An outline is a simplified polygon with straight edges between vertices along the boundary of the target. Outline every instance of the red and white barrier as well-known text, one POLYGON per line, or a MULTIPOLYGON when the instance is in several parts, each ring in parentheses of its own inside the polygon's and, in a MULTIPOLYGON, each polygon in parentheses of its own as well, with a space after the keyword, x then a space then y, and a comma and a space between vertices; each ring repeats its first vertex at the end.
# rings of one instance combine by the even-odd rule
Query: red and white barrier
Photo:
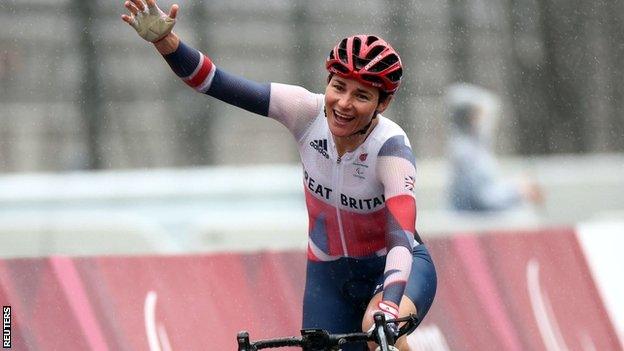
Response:
POLYGON ((588 223, 579 225, 577 229, 577 235, 584 252, 591 271, 607 311, 619 337, 620 344, 624 349, 624 276, 621 271, 624 264, 624 256, 622 250, 624 246, 624 222, 600 222, 598 223, 588 223))
MULTIPOLYGON (((301 251, 230 254, 167 256, 13 259, 0 261, 0 303, 11 307, 11 342, 14 350, 60 349, 67 350, 232 350, 236 348, 235 337, 239 330, 248 330, 254 339, 298 334, 305 269, 305 256, 301 251)), ((622 332, 622 300, 611 293, 623 285, 611 261, 603 256, 605 239, 595 240, 587 226, 578 236, 574 229, 552 229, 528 232, 472 234, 468 233, 427 241, 438 270, 439 286, 435 302, 427 318, 409 340, 416 350, 622 350, 617 331, 622 332)))
MULTIPOLYGON (((432 251, 439 274, 439 289, 434 306, 421 329, 434 326, 444 340, 437 344, 446 345, 449 350, 620 350, 621 346, 598 293, 580 246, 572 229, 553 229, 537 232, 497 233, 477 236, 462 235, 433 244, 432 251)), ((414 344, 418 344, 418 333, 411 338, 414 344)), ((421 346, 419 350, 431 350, 421 346)))

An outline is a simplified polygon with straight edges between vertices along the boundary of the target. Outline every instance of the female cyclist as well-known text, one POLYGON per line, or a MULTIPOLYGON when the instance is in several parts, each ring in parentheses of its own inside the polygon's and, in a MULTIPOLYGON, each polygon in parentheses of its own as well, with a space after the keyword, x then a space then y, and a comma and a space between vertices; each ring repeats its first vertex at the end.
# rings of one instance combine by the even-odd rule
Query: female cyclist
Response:
MULTIPOLYGON (((183 43, 172 30, 178 9, 174 4, 167 15, 156 6, 155 0, 131 0, 124 3, 130 14, 121 15, 145 40, 152 42, 177 76, 198 91, 254 113, 275 119, 290 130, 297 142, 303 166, 304 189, 309 218, 309 230, 307 270, 303 309, 303 328, 322 328, 334 333, 366 331, 372 327, 374 311, 383 311, 389 319, 416 313, 421 321, 432 304, 436 288, 436 272, 429 253, 415 230, 416 208, 413 191, 415 180, 415 160, 406 134, 398 125, 381 115, 387 108, 400 84, 403 66, 397 52, 380 37, 369 35, 357 35, 342 39, 330 52, 325 63, 328 73, 325 94, 314 94, 301 87, 274 83, 263 84, 247 80, 219 69, 207 56, 183 43)), ((396 345, 402 350, 409 350, 405 340, 399 340, 396 345)), ((343 350, 363 350, 367 345, 357 345, 343 350)))

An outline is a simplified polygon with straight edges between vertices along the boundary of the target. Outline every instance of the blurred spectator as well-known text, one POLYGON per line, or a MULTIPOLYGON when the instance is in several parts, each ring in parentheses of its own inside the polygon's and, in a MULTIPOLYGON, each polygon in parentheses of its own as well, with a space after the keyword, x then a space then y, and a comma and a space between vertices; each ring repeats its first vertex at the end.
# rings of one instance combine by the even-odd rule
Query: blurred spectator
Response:
POLYGON ((499 175, 499 169, 492 151, 492 137, 498 117, 500 105, 500 100, 495 94, 481 87, 464 83, 458 83, 448 87, 446 94, 446 102, 451 120, 452 129, 449 141, 449 152, 451 171, 451 176, 449 192, 451 208, 457 211, 465 211, 477 213, 501 211, 519 207, 524 201, 539 204, 543 200, 541 188, 534 182, 526 178, 516 181, 505 179, 499 175))

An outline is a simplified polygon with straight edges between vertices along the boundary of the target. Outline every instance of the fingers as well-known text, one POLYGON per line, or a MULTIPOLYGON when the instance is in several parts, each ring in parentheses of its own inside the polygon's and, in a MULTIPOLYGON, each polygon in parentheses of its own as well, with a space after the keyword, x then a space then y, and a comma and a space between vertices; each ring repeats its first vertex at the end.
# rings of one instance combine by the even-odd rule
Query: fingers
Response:
POLYGON ((128 10, 133 16, 136 16, 139 11, 139 10, 136 5, 132 2, 130 1, 126 1, 124 4, 125 6, 128 10))
POLYGON ((137 23, 134 17, 129 16, 124 14, 121 15, 122 20, 129 24, 131 26, 136 29, 137 27, 137 23))
POLYGON ((156 6, 156 4, 155 0, 145 0, 148 8, 151 8, 156 6))
POLYGON ((137 7, 132 2, 128 1, 127 0, 124 4, 126 8, 132 15, 133 16, 129 16, 126 14, 122 14, 121 17, 123 21, 124 21, 133 27, 136 27, 136 22, 134 16, 136 16, 139 11, 137 7))
POLYGON ((139 11, 144 12, 146 11, 146 9, 145 5, 142 0, 129 0, 137 7, 139 11))
POLYGON ((175 19, 177 15, 178 9, 179 11, 179 6, 177 4, 173 4, 170 9, 169 14, 168 16, 173 19, 175 19))

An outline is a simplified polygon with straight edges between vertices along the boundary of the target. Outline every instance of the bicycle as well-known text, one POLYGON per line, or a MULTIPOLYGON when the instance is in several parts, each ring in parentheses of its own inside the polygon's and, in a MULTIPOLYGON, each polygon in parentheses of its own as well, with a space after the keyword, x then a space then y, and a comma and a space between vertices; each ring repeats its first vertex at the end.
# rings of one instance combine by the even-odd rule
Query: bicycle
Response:
POLYGON ((380 346, 376 350, 383 351, 391 351, 390 345, 393 345, 398 338, 413 331, 418 324, 418 317, 414 314, 396 319, 385 320, 383 313, 377 312, 374 316, 375 327, 370 331, 365 333, 363 332, 343 334, 331 334, 322 329, 301 329, 301 337, 287 337, 283 338, 259 340, 251 343, 248 331, 242 331, 237 334, 238 351, 256 351, 261 349, 285 347, 290 346, 301 347, 303 351, 338 351, 342 345, 353 343, 373 341, 380 346), (390 323, 401 323, 406 322, 398 330, 396 335, 386 326, 390 323))

